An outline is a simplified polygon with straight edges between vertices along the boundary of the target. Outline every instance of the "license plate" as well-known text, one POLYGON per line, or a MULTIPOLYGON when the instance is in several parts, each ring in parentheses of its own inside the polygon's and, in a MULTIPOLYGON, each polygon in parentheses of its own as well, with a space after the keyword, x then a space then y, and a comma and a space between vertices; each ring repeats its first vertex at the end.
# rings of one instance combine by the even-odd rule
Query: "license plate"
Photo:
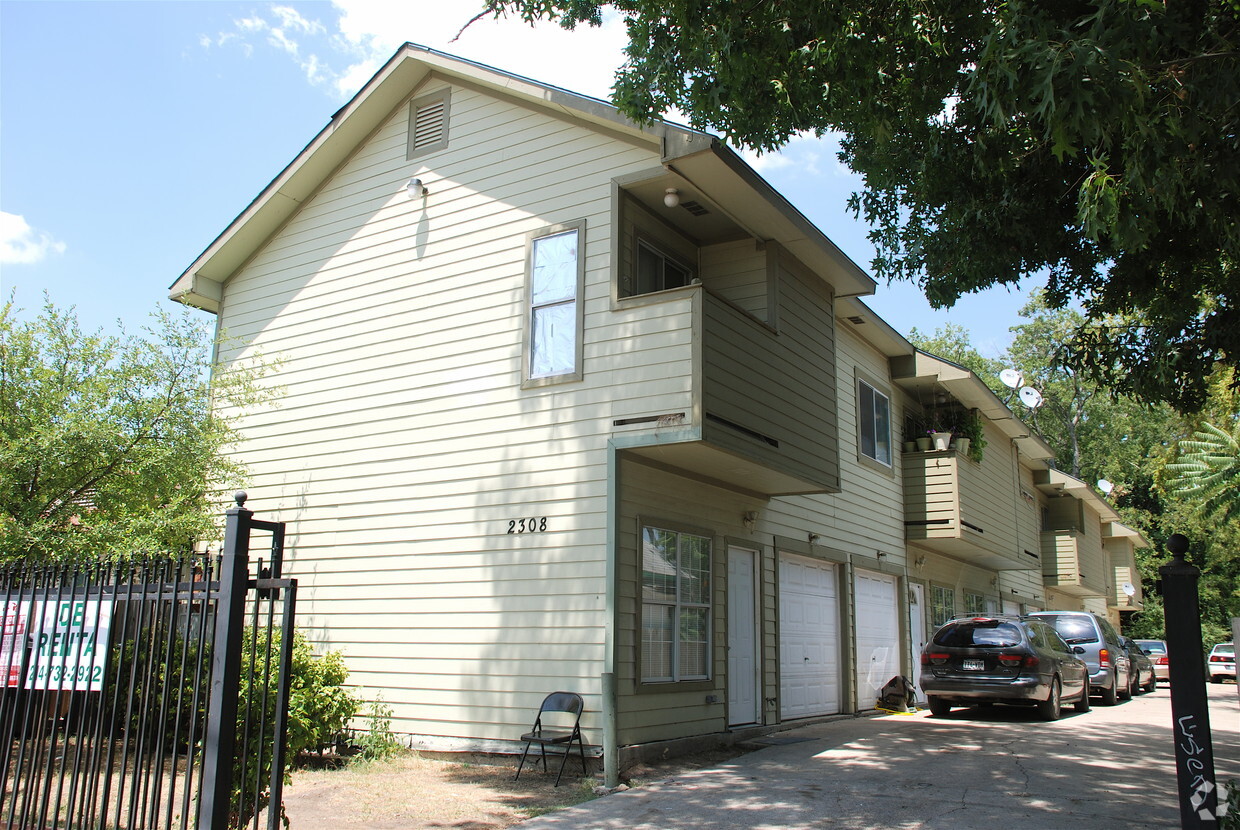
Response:
POLYGON ((980 671, 984 670, 984 661, 975 659, 966 659, 962 661, 962 669, 966 671, 980 671))

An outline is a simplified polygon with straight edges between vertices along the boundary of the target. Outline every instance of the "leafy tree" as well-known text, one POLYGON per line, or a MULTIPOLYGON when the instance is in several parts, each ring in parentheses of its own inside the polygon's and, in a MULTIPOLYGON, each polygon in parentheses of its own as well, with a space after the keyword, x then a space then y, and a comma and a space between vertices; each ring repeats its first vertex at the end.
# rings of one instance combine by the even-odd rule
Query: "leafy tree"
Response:
POLYGON ((1166 467, 1174 476, 1171 482, 1175 495, 1193 499, 1201 516, 1217 519, 1222 522, 1240 521, 1240 421, 1229 432, 1207 422, 1194 432, 1195 440, 1181 439, 1179 443, 1179 460, 1166 467))
POLYGON ((34 321, 18 321, 12 300, 0 310, 0 561, 41 554, 64 558, 119 557, 139 551, 185 549, 198 539, 212 536, 219 511, 209 497, 240 482, 243 469, 223 453, 235 434, 213 405, 248 406, 261 400, 254 382, 264 371, 260 364, 216 373, 212 382, 207 379, 212 341, 207 325, 187 311, 179 315, 158 311, 142 337, 82 332, 73 313, 46 305, 34 321))
POLYGON ((1183 428, 1182 419, 1166 404, 1145 404, 1105 387, 1073 365, 1066 345, 1075 329, 1085 322, 1081 313, 1071 308, 1053 309, 1042 292, 1035 292, 1019 313, 1028 321, 1012 329, 1015 335, 1007 353, 1012 365, 1022 374, 1023 382, 1040 391, 1043 405, 1023 416, 1055 450, 1058 467, 1088 482, 1103 478, 1126 483, 1149 469, 1150 458, 1161 458, 1183 428))
POLYGON ((1206 400, 1205 380, 1217 362, 1240 365, 1240 141, 1235 104, 1240 98, 1240 4, 1233 0, 1162 3, 1151 0, 977 3, 952 0, 843 3, 755 3, 630 0, 488 0, 490 13, 598 25, 604 7, 614 7, 625 19, 630 44, 612 96, 621 110, 642 121, 677 108, 697 127, 721 132, 734 143, 771 151, 801 131, 843 133, 841 158, 865 180, 850 206, 872 226, 876 276, 916 281, 935 306, 949 306, 963 294, 1044 271, 1048 275, 1047 304, 1056 309, 1080 297, 1086 317, 1071 342, 1070 361, 1116 390, 1194 410, 1206 400))

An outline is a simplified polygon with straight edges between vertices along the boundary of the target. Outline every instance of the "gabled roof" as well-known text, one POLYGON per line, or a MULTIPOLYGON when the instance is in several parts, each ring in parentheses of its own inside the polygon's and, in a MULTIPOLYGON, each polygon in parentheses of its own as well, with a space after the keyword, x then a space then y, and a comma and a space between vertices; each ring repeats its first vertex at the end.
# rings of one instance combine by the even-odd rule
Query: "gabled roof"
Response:
POLYGON ((218 310, 223 285, 369 137, 431 77, 516 99, 524 105, 647 145, 677 175, 711 183, 711 197, 753 235, 782 244, 817 273, 829 275, 838 297, 873 293, 875 282, 733 151, 712 135, 661 120, 643 126, 629 119, 611 104, 410 43, 404 45, 229 225, 170 286, 171 299, 214 312, 218 310))

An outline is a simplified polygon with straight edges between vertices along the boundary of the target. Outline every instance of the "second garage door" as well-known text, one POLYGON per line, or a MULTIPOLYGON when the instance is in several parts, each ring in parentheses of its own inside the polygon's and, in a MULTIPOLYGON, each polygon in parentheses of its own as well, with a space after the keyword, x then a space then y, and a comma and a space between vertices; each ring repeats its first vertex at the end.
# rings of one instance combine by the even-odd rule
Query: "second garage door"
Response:
POLYGON ((780 623, 781 719, 790 719, 837 713, 840 707, 839 658, 839 612, 836 568, 832 564, 796 556, 781 555, 779 579, 780 623))
POLYGON ((894 676, 900 674, 900 639, 896 577, 859 569, 855 571, 856 653, 858 673, 858 706, 867 709, 877 700, 879 690, 894 676))

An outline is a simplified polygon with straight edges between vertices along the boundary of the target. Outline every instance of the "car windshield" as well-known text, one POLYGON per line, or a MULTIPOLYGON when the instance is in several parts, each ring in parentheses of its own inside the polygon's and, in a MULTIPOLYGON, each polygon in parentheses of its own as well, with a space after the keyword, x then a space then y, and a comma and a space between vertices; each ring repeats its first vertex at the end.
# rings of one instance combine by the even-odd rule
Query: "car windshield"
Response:
POLYGON ((1021 628, 1016 624, 995 620, 971 620, 945 626, 935 635, 934 642, 937 646, 950 647, 1011 647, 1021 644, 1023 639, 1021 628))
POLYGON ((1087 617, 1071 615, 1061 616, 1040 616, 1039 618, 1051 623, 1065 641, 1069 644, 1090 643, 1098 641, 1097 632, 1091 620, 1087 617))
POLYGON ((1213 652, 1223 656, 1234 656, 1235 651, 1234 649, 1234 645, 1216 645, 1213 652))

